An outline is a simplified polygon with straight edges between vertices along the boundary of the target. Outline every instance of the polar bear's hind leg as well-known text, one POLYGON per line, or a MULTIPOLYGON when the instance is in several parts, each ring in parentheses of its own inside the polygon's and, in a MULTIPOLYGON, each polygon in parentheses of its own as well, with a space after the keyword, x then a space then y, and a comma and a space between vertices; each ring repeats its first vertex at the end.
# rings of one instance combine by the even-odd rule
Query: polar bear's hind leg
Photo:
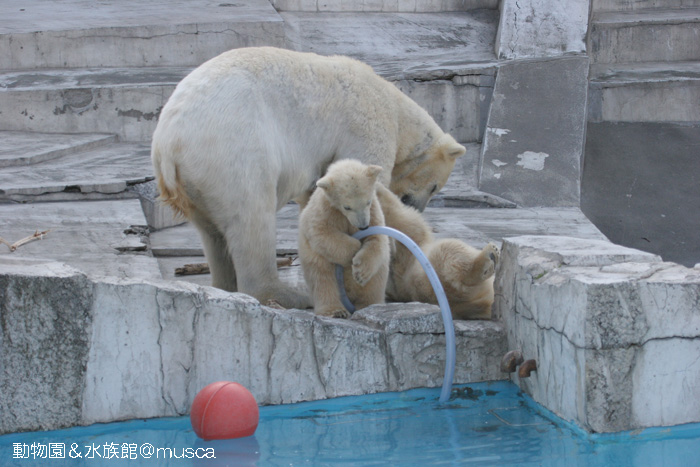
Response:
POLYGON ((226 240, 218 227, 211 222, 207 220, 199 213, 195 211, 192 216, 191 221, 196 226, 201 238, 204 251, 212 276, 212 286, 218 288, 231 292, 237 292, 237 288, 236 275, 232 258, 228 250, 227 244, 226 240))
POLYGON ((256 197, 260 203, 254 211, 245 213, 238 212, 228 217, 233 220, 225 227, 225 237, 235 270, 238 291, 253 296, 263 304, 273 300, 286 308, 305 309, 312 306, 308 295, 283 283, 279 278, 277 269, 276 254, 276 200, 274 195, 266 197, 258 193, 249 195, 256 197), (271 198, 268 202, 264 202, 261 198, 271 198))

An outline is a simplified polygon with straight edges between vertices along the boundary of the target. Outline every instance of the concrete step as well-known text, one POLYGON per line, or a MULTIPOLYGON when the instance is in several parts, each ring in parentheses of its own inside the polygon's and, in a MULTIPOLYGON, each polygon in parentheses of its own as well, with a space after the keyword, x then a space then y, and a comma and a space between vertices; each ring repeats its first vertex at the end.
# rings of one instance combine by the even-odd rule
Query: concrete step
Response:
POLYGON ((195 66, 224 51, 237 47, 261 45, 283 46, 284 42, 283 22, 268 0, 237 0, 233 2, 211 2, 207 0, 156 0, 145 3, 137 0, 121 0, 117 2, 92 2, 84 0, 71 0, 59 2, 48 0, 25 1, 21 0, 3 0, 3 21, 0 27, 0 68, 6 70, 55 68, 116 67, 143 66, 195 66))
MULTIPOLYGON (((578 208, 491 209, 437 208, 429 207, 425 212, 426 221, 432 226, 437 238, 458 238, 473 246, 481 248, 491 241, 499 243, 508 238, 523 235, 551 235, 601 241, 607 241, 606 237, 586 217, 578 208)), ((157 258, 162 276, 166 280, 183 281, 200 285, 211 285, 211 274, 176 276, 174 270, 188 264, 206 263, 199 235, 191 224, 187 223, 151 232, 149 244, 152 254, 157 258)), ((277 213, 277 255, 284 256, 297 256, 298 216, 298 206, 289 204, 277 213)), ((295 260, 292 265, 279 268, 280 279, 295 287, 306 288, 299 261, 295 260)))
POLYGON ((495 77, 497 62, 494 50, 499 15, 498 10, 481 10, 446 13, 308 13, 286 12, 280 14, 284 20, 288 47, 295 50, 330 55, 336 54, 350 56, 370 64, 377 73, 393 82, 404 92, 426 109, 443 129, 460 141, 480 141, 483 134, 495 77))
MULTIPOLYGON (((425 220, 432 226, 436 238, 458 238, 480 249, 489 242, 501 242, 505 238, 522 235, 552 235, 602 240, 607 239, 586 217, 578 208, 479 209, 459 208, 429 208, 424 211, 425 220)), ((195 228, 188 223, 151 232, 150 241, 151 250, 156 257, 203 257, 201 241, 195 228)), ((290 203, 277 213, 277 255, 297 255, 298 223, 298 206, 290 203)))
POLYGON ((65 69, 6 72, 0 74, 0 105, 3 109, 0 119, 0 130, 74 133, 116 133, 122 141, 149 141, 156 124, 158 114, 177 84, 192 69, 188 67, 154 68, 143 67, 135 68, 65 69))
MULTIPOLYGON (((69 133, 114 133, 123 141, 149 141, 155 128, 159 113, 177 84, 192 69, 181 67, 157 68, 117 68, 26 71, 0 73, 0 107, 4 108, 0 116, 0 130, 69 133)), ((385 71, 384 75, 429 112, 440 126, 460 141, 476 141, 482 138, 496 68, 495 62, 486 64, 461 65, 436 67, 433 71, 416 70, 416 75, 402 72, 399 80, 385 71)))
POLYGON ((700 122, 700 60, 699 61, 678 62, 607 64, 592 65, 590 75, 589 106, 588 120, 592 122, 700 122))
POLYGON ((92 149, 117 141, 116 135, 104 134, 59 134, 37 133, 21 131, 0 131, 0 168, 10 167, 25 166, 55 159, 71 153, 92 149))
POLYGON ((688 8, 660 8, 628 11, 593 13, 589 39, 589 54, 594 62, 603 63, 634 62, 679 61, 700 60, 700 50, 698 38, 700 34, 700 7, 688 8))
POLYGON ((476 9, 497 9, 499 5, 499 0, 378 0, 271 0, 272 5, 279 11, 328 12, 435 12, 464 11, 476 9))
POLYGON ((57 203, 0 204, 0 234, 5 240, 13 242, 31 235, 36 231, 50 231, 40 240, 25 244, 12 252, 4 245, 0 244, 0 264, 10 264, 14 261, 37 261, 41 259, 62 262, 90 275, 146 280, 158 279, 160 275, 159 266, 156 259, 147 254, 147 237, 140 235, 146 222, 138 199, 123 200, 77 201, 57 203))
POLYGON ((695 7, 700 6, 700 0, 591 0, 592 12, 625 11, 658 8, 672 8, 695 7))
MULTIPOLYGON (((493 48, 497 28, 498 12, 493 9, 443 14, 418 14, 366 13, 362 14, 284 13, 284 19, 288 45, 296 50, 348 55, 365 61, 428 110, 442 127, 460 141, 477 141, 482 135, 493 85, 496 63, 493 48)), ((22 130, 52 132, 99 132, 116 133, 122 141, 148 141, 155 127, 158 114, 179 81, 194 67, 193 66, 86 68, 63 68, 5 72, 0 75, 0 106, 0 130, 22 130)), ((142 60, 141 65, 150 61, 142 60)))
MULTIPOLYGON (((424 212, 426 220, 432 227, 437 238, 458 238, 475 247, 481 248, 490 242, 500 243, 507 238, 523 235, 550 235, 602 241, 608 240, 586 217, 579 208, 484 209, 428 207, 424 212)), ((188 223, 155 231, 150 234, 150 250, 157 259, 162 276, 167 280, 182 281, 203 285, 211 285, 211 274, 176 276, 174 270, 187 264, 206 263, 200 238, 195 228, 188 223)), ((277 254, 281 256, 297 256, 298 220, 298 206, 290 204, 277 213, 277 254)), ((299 261, 295 260, 293 264, 279 269, 280 278, 294 287, 306 288, 299 261)))
POLYGON ((35 163, 30 166, 11 166, 0 168, 0 202, 66 201, 129 198, 137 198, 138 194, 130 190, 131 186, 153 179, 153 171, 150 159, 150 145, 142 143, 111 143, 100 147, 71 152, 56 158, 35 163))

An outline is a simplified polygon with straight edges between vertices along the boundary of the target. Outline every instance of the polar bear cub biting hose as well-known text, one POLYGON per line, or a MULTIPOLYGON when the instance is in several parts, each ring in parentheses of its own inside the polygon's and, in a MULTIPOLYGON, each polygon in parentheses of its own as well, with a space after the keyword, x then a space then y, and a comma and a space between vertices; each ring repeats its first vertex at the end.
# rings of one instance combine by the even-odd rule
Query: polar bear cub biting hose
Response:
POLYGON ((234 49, 215 57, 194 70, 180 82, 161 112, 152 143, 152 159, 161 199, 192 222, 199 232, 212 275, 213 286, 226 290, 247 293, 264 303, 273 299, 286 308, 306 308, 310 305, 309 296, 281 282, 276 269, 276 211, 295 198, 304 206, 317 181, 334 161, 351 158, 383 168, 378 179, 407 204, 423 210, 432 196, 445 184, 457 158, 465 153, 465 148, 441 130, 425 110, 363 63, 346 57, 328 57, 267 47, 234 49))
POLYGON ((389 272, 390 250, 389 238, 385 235, 372 235, 360 241, 351 236, 355 233, 371 226, 384 226, 384 218, 376 193, 377 179, 382 169, 374 165, 368 166, 351 159, 337 162, 330 166, 326 175, 317 182, 317 188, 301 213, 299 225, 299 255, 305 279, 311 291, 316 314, 347 319, 350 315, 341 302, 335 271, 336 264, 344 267, 345 289, 349 299, 358 309, 377 303, 384 303, 385 291, 389 272))

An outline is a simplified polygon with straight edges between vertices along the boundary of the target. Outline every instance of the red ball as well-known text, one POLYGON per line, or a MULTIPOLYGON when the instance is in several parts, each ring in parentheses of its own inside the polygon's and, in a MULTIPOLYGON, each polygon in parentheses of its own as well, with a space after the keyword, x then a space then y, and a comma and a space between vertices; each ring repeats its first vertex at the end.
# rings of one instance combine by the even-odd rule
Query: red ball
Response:
POLYGON ((243 386, 234 382, 221 381, 209 384, 196 395, 191 406, 190 419, 194 432, 201 438, 207 440, 239 438, 253 435, 257 428, 259 420, 259 412, 257 403, 253 395, 243 386))

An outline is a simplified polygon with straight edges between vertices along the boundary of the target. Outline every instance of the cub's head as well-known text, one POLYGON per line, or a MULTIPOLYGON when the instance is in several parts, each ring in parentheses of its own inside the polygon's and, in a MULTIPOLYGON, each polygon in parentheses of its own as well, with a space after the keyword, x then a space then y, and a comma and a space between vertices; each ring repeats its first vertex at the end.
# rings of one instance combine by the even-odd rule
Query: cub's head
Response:
POLYGON ((390 188, 401 200, 405 204, 413 207, 422 212, 427 205, 431 197, 442 189, 446 183, 458 157, 462 156, 466 151, 465 147, 458 143, 448 134, 444 134, 425 151, 417 157, 405 161, 394 166, 391 179, 390 188))
POLYGON ((317 181, 316 186, 321 189, 333 207, 342 213, 354 227, 362 230, 368 228, 370 224, 370 207, 375 194, 377 179, 382 169, 379 165, 366 165, 356 160, 347 159, 333 163, 328 169, 326 175, 317 181))

